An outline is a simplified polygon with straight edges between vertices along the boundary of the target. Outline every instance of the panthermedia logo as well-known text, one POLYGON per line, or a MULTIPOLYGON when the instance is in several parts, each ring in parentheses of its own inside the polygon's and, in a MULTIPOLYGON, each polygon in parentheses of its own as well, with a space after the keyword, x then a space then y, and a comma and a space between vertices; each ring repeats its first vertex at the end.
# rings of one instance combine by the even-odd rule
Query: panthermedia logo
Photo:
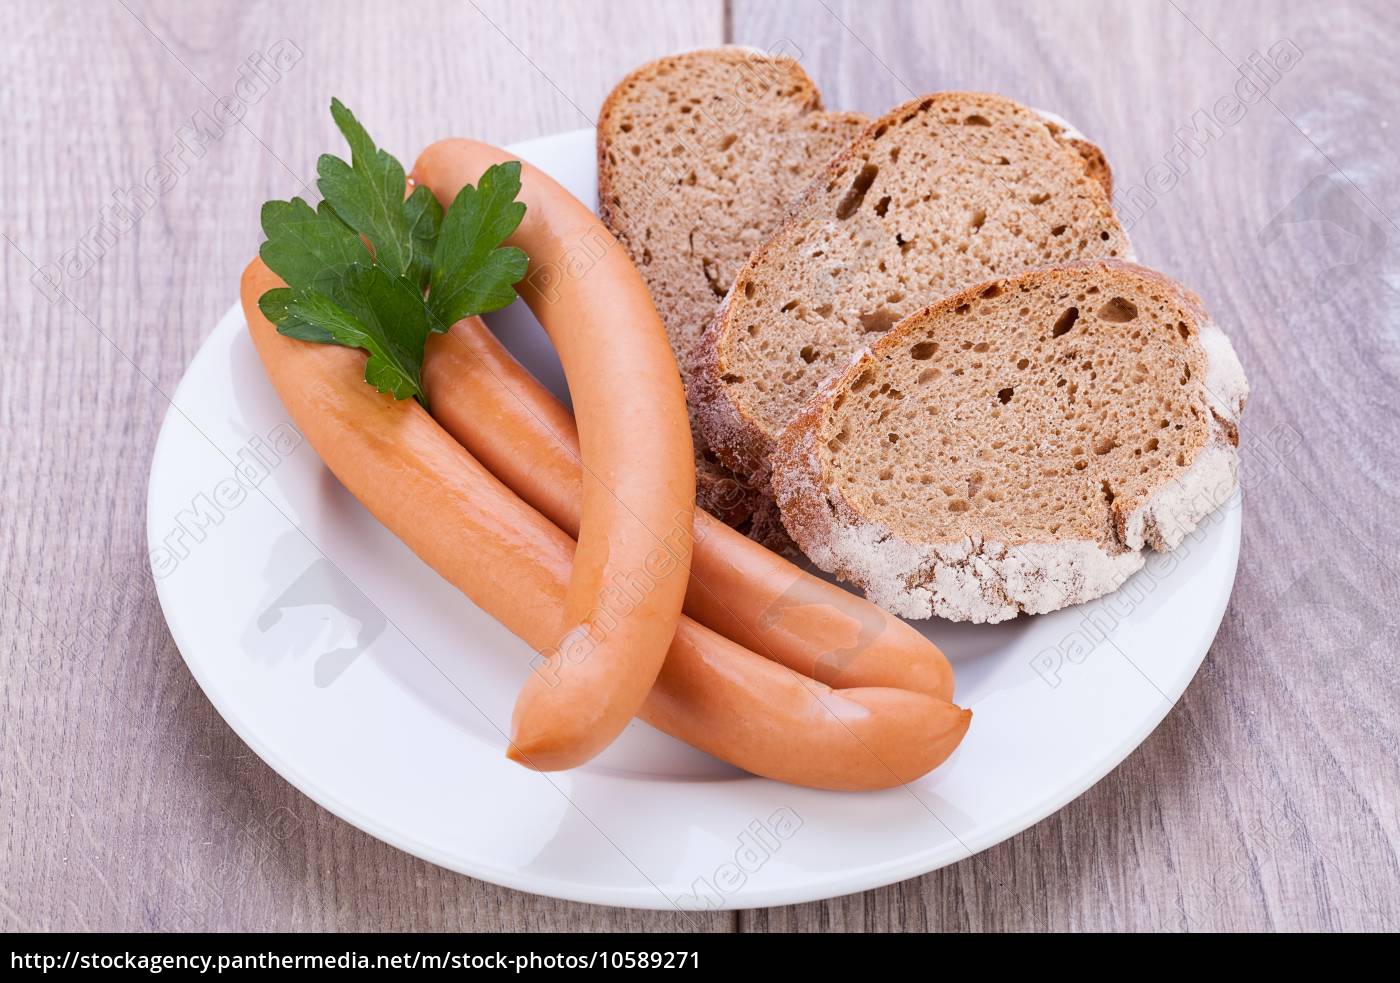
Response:
POLYGON ((262 607, 254 624, 245 635, 245 646, 259 657, 271 662, 314 655, 313 680, 317 687, 330 687, 383 632, 387 623, 386 616, 325 557, 317 557, 293 581, 262 607))
POLYGON ((1320 236, 1326 248, 1319 258, 1325 264, 1312 279, 1312 293, 1318 303, 1327 303, 1346 294, 1367 279, 1381 279, 1388 240, 1384 227, 1372 219, 1353 198, 1342 179, 1330 174, 1322 174, 1315 177, 1261 229, 1256 238, 1260 246, 1267 247, 1279 240, 1288 230, 1295 228, 1302 232, 1320 236))

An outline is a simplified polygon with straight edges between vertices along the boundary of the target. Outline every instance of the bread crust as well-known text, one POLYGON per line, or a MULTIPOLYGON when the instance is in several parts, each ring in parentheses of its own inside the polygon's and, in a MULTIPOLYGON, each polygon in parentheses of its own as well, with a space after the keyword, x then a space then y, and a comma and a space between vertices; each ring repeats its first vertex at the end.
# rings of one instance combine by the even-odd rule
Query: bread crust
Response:
POLYGON ((1087 174, 1102 186, 1106 197, 1112 199, 1113 181, 1111 168, 1102 149, 1086 139, 1067 137, 1066 141, 1078 152, 1083 161, 1087 174))
POLYGON ((1119 229, 1124 244, 1128 239, 1111 208, 1112 175, 1103 152, 1058 117, 993 94, 948 91, 910 99, 869 124, 860 136, 819 173, 794 205, 781 227, 754 251, 738 274, 690 356, 692 406, 701 434, 726 467, 749 478, 756 487, 772 490, 772 457, 776 449, 777 436, 745 406, 740 395, 726 379, 731 373, 727 349, 737 330, 735 291, 762 268, 768 255, 785 242, 787 234, 803 219, 802 208, 826 191, 852 161, 862 157, 886 131, 920 113, 932 111, 940 102, 971 99, 1000 101, 1040 116, 1053 136, 1093 182, 1091 186, 1102 195, 1099 203, 1104 217, 1119 229))
POLYGON ((1052 112, 1041 109, 1033 110, 1050 123, 1053 131, 1057 130, 1056 135, 1073 148, 1080 156, 1087 174, 1101 185, 1107 198, 1112 199, 1112 173, 1106 157, 1102 150, 1064 118, 1052 112))
POLYGON ((997 622, 1025 613, 1041 613, 1094 599, 1115 589, 1145 563, 1145 549, 1172 550, 1203 518, 1226 502, 1237 484, 1238 422, 1249 393, 1243 370, 1226 335, 1211 321, 1198 296, 1164 275, 1129 262, 1114 260, 1087 260, 981 283, 933 304, 894 327, 811 399, 778 439, 772 481, 785 526, 798 545, 819 567, 861 587, 870 599, 896 615, 919 619, 936 615, 953 621, 997 622), (1128 275, 1148 279, 1171 293, 1195 321, 1196 337, 1206 356, 1207 374, 1200 388, 1211 417, 1209 435, 1183 473, 1165 478, 1136 500, 1111 504, 1102 539, 1011 543, 969 536, 958 542, 913 542, 879 521, 863 515, 830 477, 821 453, 821 427, 837 397, 887 350, 903 344, 912 325, 970 302, 993 283, 1042 279, 1064 269, 1099 269, 1110 277, 1128 275))

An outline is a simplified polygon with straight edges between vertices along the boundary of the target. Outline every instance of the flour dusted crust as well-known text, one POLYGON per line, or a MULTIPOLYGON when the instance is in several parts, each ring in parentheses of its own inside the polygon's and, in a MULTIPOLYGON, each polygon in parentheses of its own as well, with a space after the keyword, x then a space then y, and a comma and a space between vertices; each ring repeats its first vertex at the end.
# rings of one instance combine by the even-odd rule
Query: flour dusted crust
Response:
MULTIPOLYGON (((783 286, 772 273, 791 257, 796 268, 810 267, 823 252, 814 250, 844 222, 827 216, 828 205, 834 207, 862 164, 898 147, 912 158, 924 151, 911 135, 905 148, 903 126, 958 109, 969 120, 981 120, 980 112, 1004 121, 1018 133, 1040 132, 1039 151, 1024 166, 1042 169, 1051 196, 1074 202, 1079 221, 1071 235, 1022 253, 1015 237, 990 246, 1009 254, 997 260, 995 272, 1009 273, 1074 258, 1100 256, 1133 257, 1127 234, 1111 211, 1111 176, 1102 152, 1057 117, 1024 107, 1001 96, 947 91, 912 100, 876 120, 814 180, 782 226, 750 255, 691 354, 689 388, 695 419, 707 443, 726 466, 764 488, 770 487, 771 461, 778 433, 791 419, 768 420, 755 402, 755 358, 742 348, 758 326, 779 350, 798 324, 763 308, 772 293, 791 291, 800 315, 808 306, 821 307, 813 290, 783 286), (1067 255, 1061 255, 1070 239, 1081 244, 1067 255)), ((864 347, 848 325, 834 330, 847 336, 847 342, 821 346, 809 367, 796 362, 795 351, 766 356, 764 393, 792 393, 800 403, 813 380, 829 378, 843 347, 864 347)), ((989 275, 985 269, 979 275, 950 277, 942 284, 916 272, 906 288, 895 289, 896 301, 875 304, 875 314, 892 316, 889 325, 933 299, 989 275)), ((996 202, 1005 200, 1003 185, 1019 167, 1010 166, 1007 177, 981 187, 982 202, 996 225, 996 202)), ((890 268, 860 270, 865 292, 891 289, 877 283, 899 272, 900 261, 892 259, 890 268)), ((880 216, 899 214, 901 188, 891 187, 888 196, 872 190, 865 207, 889 207, 880 216)), ((958 169, 984 166, 958 151, 929 165, 958 169)), ((934 237, 946 230, 918 221, 901 232, 934 237)), ((905 168, 894 179, 923 191, 917 171, 905 168)), ((839 296, 826 318, 837 321, 861 312, 845 310, 839 296)), ((1066 226, 1047 223, 1057 237, 1066 226)), ((874 338, 879 328, 863 327, 874 338)), ((1022 224, 1007 217, 1012 228, 1022 224)), ((898 241, 891 228, 887 239, 898 241)), ((981 200, 972 196, 970 209, 981 200)))
POLYGON ((1139 551, 1147 546, 1159 551, 1173 550, 1202 519, 1227 501, 1238 483, 1238 423, 1248 396, 1248 385, 1240 362, 1226 334, 1208 316, 1200 322, 1198 339, 1207 355, 1207 377, 1202 386, 1216 425, 1213 437, 1198 453, 1185 473, 1164 484, 1148 501, 1130 513, 1118 524, 1117 535, 1126 548, 1139 551))
MULTIPOLYGON (((1068 268, 1099 268, 1107 291, 1117 277, 1132 277, 1165 293, 1192 319, 1192 342, 1203 356, 1204 378, 1192 382, 1194 406, 1205 423, 1205 437, 1185 464, 1159 476, 1134 500, 1105 508, 1098 522, 1102 533, 1094 538, 1039 539, 981 535, 974 530, 953 542, 926 542, 861 511, 834 481, 824 443, 835 402, 885 353, 909 342, 911 321, 948 312, 978 297, 990 285, 984 283, 945 300, 896 327, 813 398, 780 438, 772 480, 784 520, 795 541, 819 567, 860 586, 871 600, 895 614, 916 619, 937 616, 957 621, 999 622, 1023 613, 1043 613, 1094 599, 1116 589, 1145 563, 1144 549, 1172 550, 1207 515, 1224 504, 1236 488, 1238 424, 1249 392, 1243 370, 1226 335, 1206 316, 1198 297, 1161 275, 1126 263, 1104 261, 1073 264, 1068 268)), ((994 282, 1004 285, 1058 274, 1050 270, 994 282)))
POLYGON ((860 516, 838 492, 821 486, 822 463, 817 448, 816 427, 798 422, 783 436, 775 482, 782 512, 791 534, 812 562, 822 569, 861 587, 868 599, 896 616, 919 620, 936 616, 953 621, 996 623, 1024 613, 1045 613, 1110 593, 1144 565, 1142 551, 1115 550, 1087 540, 1013 545, 971 537, 955 543, 929 544, 908 541, 882 523, 860 516))

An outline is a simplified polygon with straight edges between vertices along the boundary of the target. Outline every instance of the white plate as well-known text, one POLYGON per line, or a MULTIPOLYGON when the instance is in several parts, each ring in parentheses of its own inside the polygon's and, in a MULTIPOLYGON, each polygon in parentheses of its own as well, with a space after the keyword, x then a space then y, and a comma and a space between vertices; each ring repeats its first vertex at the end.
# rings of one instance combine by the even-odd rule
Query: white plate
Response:
MULTIPOLYGON (((868 794, 821 793, 747 776, 638 722, 589 767, 545 776, 509 763, 503 754, 513 700, 527 673, 528 648, 434 574, 359 506, 293 431, 258 362, 236 304, 201 348, 177 390, 156 446, 149 488, 148 535, 160 601, 178 647, 203 690, 240 737, 287 780, 346 821, 421 858, 502 885, 578 901, 654 908, 737 908, 803 902, 888 884, 965 858, 1024 829, 1074 799, 1115 766, 1149 734, 1191 680, 1218 628, 1234 580, 1241 526, 1238 496, 1172 557, 1157 557, 1118 594, 1081 607, 995 626, 923 625, 957 666, 959 702, 976 711, 971 731, 956 755, 935 773, 905 788, 868 794)), ((515 150, 585 199, 595 201, 594 134, 582 130, 519 145, 515 150)), ((563 392, 558 365, 528 311, 518 305, 492 320, 497 332, 556 392, 563 392)))

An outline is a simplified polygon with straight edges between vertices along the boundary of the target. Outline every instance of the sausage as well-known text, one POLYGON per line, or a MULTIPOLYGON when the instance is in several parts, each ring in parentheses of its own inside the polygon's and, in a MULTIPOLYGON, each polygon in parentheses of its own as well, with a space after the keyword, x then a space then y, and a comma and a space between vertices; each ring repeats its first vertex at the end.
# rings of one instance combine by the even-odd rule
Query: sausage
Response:
MULTIPOLYGON (((704 512, 696 510, 690 585, 684 609, 692 618, 757 653, 833 687, 890 686, 952 700, 954 682, 952 669, 940 650, 909 625, 866 600, 811 575, 704 512)), ((502 345, 479 318, 468 318, 429 340, 423 367, 423 382, 432 414, 467 450, 530 505, 571 536, 578 531, 581 483, 577 434, 572 416, 502 345)))
MULTIPOLYGON (((257 258, 244 271, 240 293, 251 336, 273 386, 296 425, 340 482, 378 519, 436 571, 533 648, 549 644, 564 608, 576 548, 573 540, 499 482, 413 400, 397 401, 363 382, 365 355, 355 349, 306 342, 280 335, 258 308, 258 297, 282 281, 257 258)), ((915 780, 948 758, 966 732, 971 713, 923 693, 876 686, 834 690, 759 656, 682 616, 655 685, 642 704, 640 717, 667 733, 757 775, 816 788, 851 790, 883 788, 915 780)))
MULTIPOLYGON (((520 200, 527 206, 524 219, 508 241, 529 256, 529 272, 518 289, 557 349, 577 412, 583 476, 578 541, 560 632, 545 645, 543 670, 527 680, 515 709, 513 757, 543 770, 570 768, 589 759, 619 734, 636 713, 660 669, 680 616, 689 576, 695 485, 693 450, 684 395, 675 358, 640 273, 586 206, 540 170, 522 163, 520 200), (625 616, 606 617, 602 611, 615 591, 629 589, 634 601, 625 616), (576 260, 590 249, 602 250, 589 264, 586 276, 574 276, 576 260)), ((427 186, 445 207, 491 165, 515 159, 496 147, 458 138, 433 144, 419 156, 410 179, 427 186)))

